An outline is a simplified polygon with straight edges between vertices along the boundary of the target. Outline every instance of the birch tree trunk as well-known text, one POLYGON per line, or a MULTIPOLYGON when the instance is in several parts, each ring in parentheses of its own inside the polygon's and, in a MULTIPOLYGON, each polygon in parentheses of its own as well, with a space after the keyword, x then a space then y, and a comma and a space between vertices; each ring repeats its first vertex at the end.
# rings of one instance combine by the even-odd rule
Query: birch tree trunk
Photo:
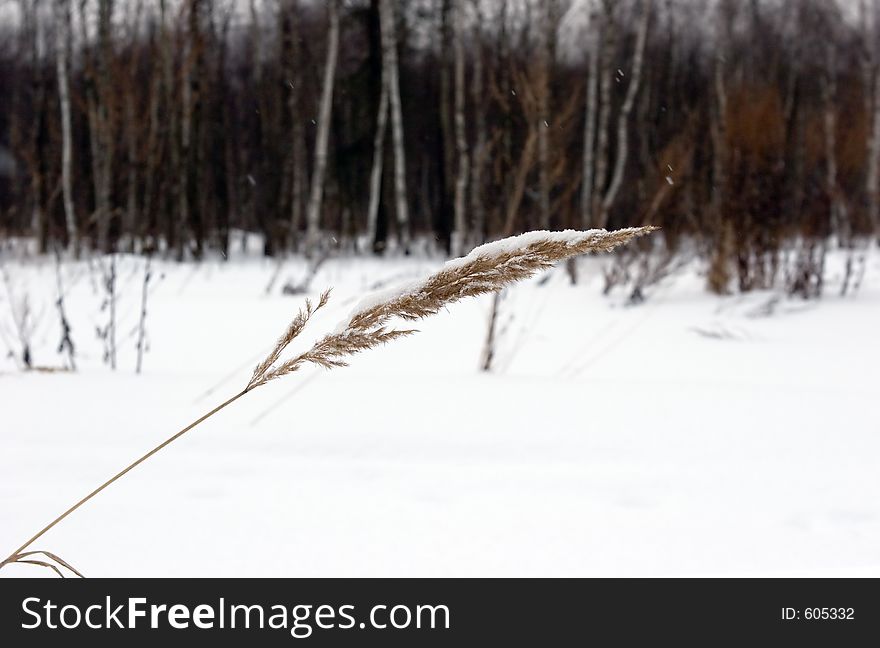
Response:
POLYGON ((627 92, 618 117, 617 142, 617 151, 614 170, 610 184, 602 202, 601 216, 599 223, 600 228, 606 227, 610 210, 614 204, 622 183, 628 156, 628 147, 629 119, 640 86, 643 62, 643 58, 651 12, 651 0, 644 0, 641 7, 642 15, 638 30, 636 46, 630 80, 627 88, 627 92))
POLYGON ((454 119, 457 156, 457 172, 454 199, 454 229, 451 242, 451 252, 453 257, 462 256, 467 233, 467 223, 465 203, 469 170, 469 160, 466 133, 465 110, 465 92, 464 27, 464 0, 456 0, 454 11, 454 34, 453 38, 454 60, 454 119))
POLYGON ((383 78, 387 72, 387 80, 391 118, 394 159, 394 167, 395 207, 399 241, 403 250, 408 253, 410 242, 410 222, 408 208, 406 185, 406 162, 402 110, 399 83, 399 73, 394 5, 394 0, 380 0, 380 16, 383 50, 383 78))
POLYGON ((62 193, 65 216, 67 243, 75 256, 79 257, 79 242, 73 197, 72 178, 72 132, 68 66, 68 57, 70 49, 70 35, 71 25, 70 0, 55 0, 56 60, 62 131, 62 193))
POLYGON ((334 86, 339 44, 339 0, 329 0, 327 4, 329 21, 328 41, 319 112, 314 158, 314 166, 311 182, 310 196, 307 211, 307 251, 314 254, 319 243, 324 185, 328 154, 329 131, 332 110, 334 86))

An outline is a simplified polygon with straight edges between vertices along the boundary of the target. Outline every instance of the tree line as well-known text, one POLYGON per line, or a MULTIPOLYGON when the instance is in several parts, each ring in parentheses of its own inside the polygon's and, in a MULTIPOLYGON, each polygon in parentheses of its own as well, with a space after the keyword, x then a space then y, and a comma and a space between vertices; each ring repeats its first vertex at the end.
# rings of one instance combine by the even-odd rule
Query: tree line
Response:
POLYGON ((267 256, 296 251, 318 256, 338 249, 366 253, 410 253, 429 245, 457 254, 482 241, 531 229, 660 225, 666 259, 685 248, 705 260, 712 291, 766 288, 783 279, 791 291, 808 296, 821 294, 826 251, 836 246, 848 251, 847 274, 854 274, 880 224, 880 65, 877 2, 866 0, 844 9, 826 0, 719 0, 713 4, 680 0, 325 0, 15 0, 0 48, 0 237, 32 236, 40 250, 164 253, 180 259, 228 251, 232 229, 261 233, 267 256))

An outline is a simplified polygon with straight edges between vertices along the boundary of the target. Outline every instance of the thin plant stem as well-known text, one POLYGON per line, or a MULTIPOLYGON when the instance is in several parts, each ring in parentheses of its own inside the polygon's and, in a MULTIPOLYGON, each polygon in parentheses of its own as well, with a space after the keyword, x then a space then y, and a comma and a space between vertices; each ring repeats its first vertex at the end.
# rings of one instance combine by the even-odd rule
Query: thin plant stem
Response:
POLYGON ((78 501, 34 535, 2 562, 0 566, 15 562, 28 547, 59 523, 95 496, 152 456, 203 422, 246 394, 251 389, 245 389, 214 408, 191 423, 155 447, 109 479, 78 501))

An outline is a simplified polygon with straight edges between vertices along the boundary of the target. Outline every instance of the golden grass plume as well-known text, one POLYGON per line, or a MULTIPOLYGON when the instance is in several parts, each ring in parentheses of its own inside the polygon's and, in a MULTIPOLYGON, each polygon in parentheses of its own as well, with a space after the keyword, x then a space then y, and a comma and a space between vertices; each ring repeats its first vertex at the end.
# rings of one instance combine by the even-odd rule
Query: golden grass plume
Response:
POLYGON ((296 371, 308 363, 328 368, 347 366, 347 357, 415 332, 411 329, 394 329, 387 326, 394 319, 413 321, 433 315, 446 306, 465 298, 495 292, 570 257, 591 252, 606 252, 636 237, 654 231, 653 226, 610 231, 602 230, 549 232, 545 231, 531 232, 478 247, 466 256, 449 262, 440 270, 424 279, 399 289, 376 294, 362 301, 347 321, 343 322, 336 331, 321 338, 308 350, 284 362, 277 362, 283 351, 301 332, 312 314, 327 303, 329 291, 323 293, 315 309, 308 300, 268 356, 255 368, 248 390, 296 371))

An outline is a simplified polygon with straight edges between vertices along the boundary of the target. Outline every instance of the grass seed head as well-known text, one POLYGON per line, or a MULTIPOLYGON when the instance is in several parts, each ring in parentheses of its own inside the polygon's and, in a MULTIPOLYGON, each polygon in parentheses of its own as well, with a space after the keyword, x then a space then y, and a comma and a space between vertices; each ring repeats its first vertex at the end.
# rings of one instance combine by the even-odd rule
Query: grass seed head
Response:
POLYGON ((325 291, 314 308, 308 299, 271 352, 255 369, 247 391, 298 370, 308 363, 329 369, 346 366, 348 357, 416 332, 411 329, 396 329, 387 327, 392 320, 415 321, 435 314, 448 305, 466 298, 496 292, 511 284, 525 279, 570 257, 595 252, 607 252, 622 244, 657 229, 651 226, 610 231, 602 230, 551 232, 532 232, 475 248, 469 255, 447 263, 443 268, 419 282, 379 300, 368 301, 354 312, 336 331, 321 338, 308 350, 286 361, 278 363, 281 353, 302 332, 312 315, 327 303, 329 290, 325 291))

